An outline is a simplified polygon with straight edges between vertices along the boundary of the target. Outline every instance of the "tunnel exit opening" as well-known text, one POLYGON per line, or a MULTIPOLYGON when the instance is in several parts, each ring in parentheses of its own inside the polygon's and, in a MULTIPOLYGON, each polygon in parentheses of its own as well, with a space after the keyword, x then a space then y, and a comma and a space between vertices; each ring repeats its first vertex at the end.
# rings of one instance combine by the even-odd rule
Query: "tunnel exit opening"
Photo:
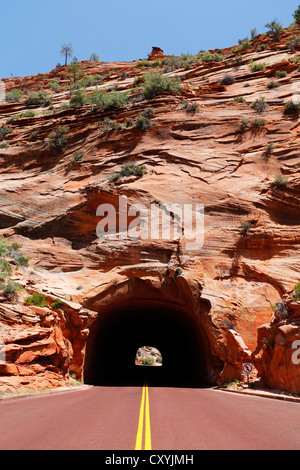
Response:
POLYGON ((135 300, 124 302, 117 302, 109 306, 100 314, 91 327, 86 346, 86 352, 84 368, 84 382, 93 385, 141 385, 146 378, 151 385, 168 386, 203 386, 209 383, 209 351, 207 339, 200 324, 199 318, 182 306, 175 303, 152 300, 135 300), (154 345, 160 353, 163 360, 163 367, 137 367, 134 359, 141 345, 154 345))
POLYGON ((137 366, 148 367, 158 367, 162 366, 163 361, 162 356, 159 350, 156 348, 152 346, 141 346, 137 351, 135 358, 135 365, 137 366))

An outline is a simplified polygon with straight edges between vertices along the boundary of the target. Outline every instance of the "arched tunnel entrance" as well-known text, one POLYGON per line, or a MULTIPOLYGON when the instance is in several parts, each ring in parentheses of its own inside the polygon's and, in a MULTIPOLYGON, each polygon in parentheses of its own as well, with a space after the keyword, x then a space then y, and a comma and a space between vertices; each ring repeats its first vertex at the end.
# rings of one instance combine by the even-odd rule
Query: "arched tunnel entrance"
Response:
POLYGON ((141 300, 116 302, 105 309, 92 324, 86 346, 86 352, 84 370, 84 383, 98 385, 141 385, 146 378, 150 385, 169 386, 202 386, 209 383, 209 369, 210 371, 208 341, 201 327, 199 319, 190 311, 178 304, 164 301, 139 299, 141 300), (135 364, 135 358, 138 348, 144 344, 150 344, 159 350, 163 358, 163 363, 161 367, 140 367, 135 364))

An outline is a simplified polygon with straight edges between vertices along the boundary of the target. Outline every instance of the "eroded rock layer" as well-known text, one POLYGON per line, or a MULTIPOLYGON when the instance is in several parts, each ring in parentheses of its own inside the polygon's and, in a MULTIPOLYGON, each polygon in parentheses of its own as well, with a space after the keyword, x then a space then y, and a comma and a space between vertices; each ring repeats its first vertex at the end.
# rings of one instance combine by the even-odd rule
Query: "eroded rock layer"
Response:
MULTIPOLYGON (((0 364, 0 390, 40 389, 69 383, 70 376, 84 380, 88 339, 96 323, 100 325, 97 341, 102 342, 100 316, 109 315, 116 303, 119 312, 124 302, 147 302, 147 322, 152 322, 149 310, 152 301, 167 306, 164 321, 172 326, 172 304, 184 326, 184 310, 193 329, 199 329, 198 341, 203 344, 206 383, 219 384, 242 378, 242 363, 254 362, 256 374, 269 386, 296 393, 300 392, 298 367, 292 363, 293 343, 300 338, 298 300, 294 298, 284 319, 274 322, 274 306, 286 296, 293 297, 295 285, 300 281, 300 229, 299 119, 297 113, 286 114, 286 106, 300 86, 299 52, 287 44, 300 28, 296 25, 283 33, 279 42, 259 35, 245 50, 227 49, 210 61, 201 56, 186 65, 168 61, 161 49, 155 48, 147 61, 127 63, 80 62, 81 78, 69 76, 67 67, 59 67, 46 74, 22 78, 4 79, 7 93, 18 88, 23 94, 19 101, 0 105, 0 128, 9 128, 0 148, 0 233, 10 244, 18 243, 29 260, 28 266, 16 264, 10 278, 25 288, 13 294, 3 291, 0 301, 2 357, 0 364), (120 209, 120 196, 129 206, 141 205, 148 215, 153 204, 168 207, 199 204, 204 207, 203 244, 197 249, 190 246, 188 236, 175 212, 164 210, 171 221, 178 220, 181 236, 137 238, 119 236, 123 229, 117 216, 116 236, 98 238, 96 230, 101 218, 96 208, 104 204, 120 209), (145 76, 154 72, 180 80, 180 92, 169 89, 144 97, 145 76), (126 103, 110 106, 94 106, 87 100, 96 90, 129 94, 126 103), (27 105, 27 96, 42 89, 51 95, 52 105, 27 105), (50 133, 60 126, 67 126, 67 142, 59 148, 51 148, 50 133), (34 293, 44 293, 47 306, 28 305, 25 300, 34 293), (129 162, 144 172, 127 174, 123 170, 129 162), (78 100, 72 107, 70 100, 79 89, 78 100), (252 106, 261 97, 264 109, 252 106), (51 307, 57 298, 63 302, 57 307, 51 307), (30 109, 35 115, 20 115, 30 109)), ((142 307, 129 325, 146 322, 142 307)), ((127 222, 133 222, 134 216, 129 214, 127 222)), ((161 326, 156 314, 157 330, 161 326)))

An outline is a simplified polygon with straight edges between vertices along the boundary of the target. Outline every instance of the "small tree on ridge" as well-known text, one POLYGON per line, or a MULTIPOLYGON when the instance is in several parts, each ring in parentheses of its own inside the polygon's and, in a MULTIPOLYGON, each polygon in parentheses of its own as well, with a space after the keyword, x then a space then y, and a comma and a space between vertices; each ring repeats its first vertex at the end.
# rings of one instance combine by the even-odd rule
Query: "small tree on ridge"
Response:
POLYGON ((72 56, 73 52, 73 47, 72 43, 66 44, 65 42, 63 45, 62 43, 60 54, 65 57, 65 65, 67 65, 68 58, 70 58, 72 56))

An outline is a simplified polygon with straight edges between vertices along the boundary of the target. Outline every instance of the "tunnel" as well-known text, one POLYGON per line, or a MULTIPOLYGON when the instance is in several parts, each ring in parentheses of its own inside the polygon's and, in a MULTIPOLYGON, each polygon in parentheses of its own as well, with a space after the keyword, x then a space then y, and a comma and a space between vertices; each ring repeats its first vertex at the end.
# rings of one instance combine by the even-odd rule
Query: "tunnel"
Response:
POLYGON ((84 368, 84 383, 94 385, 142 385, 146 379, 151 386, 185 386, 200 387, 209 384, 209 352, 208 341, 201 325, 198 317, 183 306, 172 302, 139 299, 132 301, 124 301, 113 304, 100 313, 97 318, 91 326, 87 341, 84 368), (158 349, 163 357, 163 363, 161 367, 141 367, 135 364, 135 357, 139 346, 148 344, 158 349))

